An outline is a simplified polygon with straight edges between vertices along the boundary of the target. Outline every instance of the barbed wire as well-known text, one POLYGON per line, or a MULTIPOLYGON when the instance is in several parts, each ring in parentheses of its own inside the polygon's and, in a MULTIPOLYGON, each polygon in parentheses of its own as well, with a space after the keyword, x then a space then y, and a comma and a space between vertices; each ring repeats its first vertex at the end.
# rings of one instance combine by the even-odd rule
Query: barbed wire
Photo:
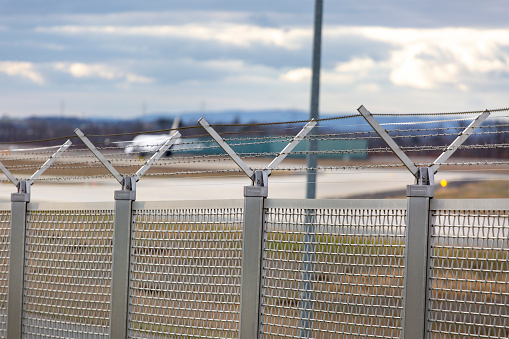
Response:
MULTIPOLYGON (((314 151, 304 150, 294 150, 288 154, 301 159, 311 154, 319 155, 324 159, 332 159, 339 162, 332 165, 311 168, 301 165, 278 167, 277 172, 304 172, 309 170, 326 171, 354 170, 403 167, 402 163, 392 163, 388 160, 378 163, 365 163, 373 160, 370 155, 386 153, 392 154, 390 147, 374 147, 379 144, 370 141, 381 138, 372 130, 335 131, 329 126, 322 126, 324 133, 306 136, 303 140, 334 141, 352 141, 361 140, 368 141, 360 144, 343 144, 335 149, 314 151), (346 159, 354 159, 354 164, 345 163, 346 159)), ((229 175, 243 172, 238 168, 229 168, 235 164, 215 141, 207 134, 197 134, 208 138, 184 137, 171 149, 172 157, 159 159, 145 176, 164 176, 229 175), (201 169, 195 164, 204 164, 201 169)), ((449 119, 408 122, 392 122, 382 124, 393 139, 401 140, 401 150, 408 153, 445 151, 450 145, 436 145, 444 138, 460 135, 465 127, 460 125, 456 126, 436 126, 426 127, 425 124, 431 124, 472 120, 468 118, 449 119), (432 145, 424 145, 413 141, 435 138, 432 145)), ((83 145, 72 145, 50 168, 47 175, 43 175, 39 180, 59 182, 82 181, 111 178, 110 174, 101 174, 106 170, 101 162, 83 145)), ((273 150, 274 146, 250 148, 259 151, 245 152, 252 146, 276 143, 286 144, 296 137, 292 135, 253 135, 253 131, 235 131, 221 133, 227 143, 233 148, 245 151, 237 153, 240 157, 255 163, 258 159, 279 156, 280 152, 273 150)), ((16 173, 33 172, 41 167, 42 163, 52 157, 58 146, 22 147, 1 152, 0 159, 7 169, 16 173)), ((482 138, 472 138, 473 144, 464 144, 453 148, 459 150, 496 150, 489 154, 508 154, 505 150, 509 148, 504 135, 509 133, 509 124, 500 122, 482 125, 471 135, 482 138)), ((135 155, 126 153, 127 142, 113 142, 117 145, 102 142, 98 148, 106 159, 120 171, 130 176, 148 160, 140 159, 135 155)), ((275 126, 281 132, 285 130, 295 132, 297 127, 282 127, 291 124, 295 125, 309 122, 305 120, 270 123, 234 124, 217 124, 213 127, 275 126)), ((509 160, 477 160, 458 162, 449 162, 443 165, 460 166, 508 166, 509 160)), ((484 111, 470 111, 466 112, 400 114, 373 114, 394 116, 475 114, 484 111)), ((99 138, 167 132, 171 129, 131 133, 96 135, 87 136, 99 138)), ((318 121, 333 121, 360 117, 360 114, 320 119, 318 121)), ((16 142, 15 144, 25 144, 75 138, 71 136, 43 140, 16 142)), ((136 147, 157 148, 162 144, 155 142, 151 142, 136 147)), ((493 110, 493 112, 509 111, 509 108, 493 110)), ((189 126, 181 129, 203 128, 200 126, 189 126)), ((422 163, 415 166, 429 166, 431 163, 422 163)), ((0 181, 9 181, 2 177, 0 181)), ((258 163, 251 166, 262 166, 258 163)))
MULTIPOLYGON (((197 163, 209 163, 226 162, 231 160, 228 156, 224 154, 218 155, 200 155, 189 157, 184 157, 164 159, 153 166, 157 167, 197 163)), ((296 151, 289 153, 295 156, 304 156, 309 154, 324 155, 338 155, 361 154, 386 153, 392 153, 391 149, 387 147, 379 147, 375 148, 367 148, 336 150, 308 151, 296 151)), ((57 170, 63 169, 68 170, 99 169, 103 169, 102 164, 96 159, 92 157, 89 161, 59 162, 50 168, 57 170)), ((414 146, 406 146, 400 148, 406 152, 418 152, 441 151, 447 149, 448 145, 418 145, 414 146)), ((485 149, 509 149, 509 143, 500 143, 498 144, 485 144, 463 145, 453 148, 456 149, 472 150, 485 149)), ((143 163, 136 159, 120 158, 110 159, 117 168, 127 168, 140 167, 143 163)), ((244 159, 279 156, 279 152, 247 152, 237 154, 244 159)), ((12 171, 19 171, 34 170, 40 168, 41 164, 16 164, 16 165, 5 166, 12 171)), ((199 170, 198 173, 207 173, 207 170, 199 170)), ((191 171, 191 173, 196 173, 196 171, 191 171)))
MULTIPOLYGON (((474 111, 452 112, 424 113, 373 113, 374 116, 389 116, 394 117, 417 116, 435 116, 458 115, 478 114, 487 110, 483 110, 476 110, 474 111)), ((301 124, 309 122, 309 120, 296 120, 292 121, 257 123, 229 124, 211 124, 215 127, 245 127, 268 126, 276 126, 297 124, 301 124)), ((170 128, 166 129, 152 130, 134 132, 102 134, 91 134, 86 136, 93 138, 102 138, 128 136, 134 136, 142 134, 149 134, 168 133, 173 130, 170 128)), ((34 140, 24 140, 14 142, 17 144, 39 143, 56 141, 66 139, 73 139, 78 138, 74 135, 63 136, 34 140)), ((353 118, 358 118, 362 116, 357 113, 354 114, 329 117, 325 118, 317 119, 317 122, 336 121, 353 118)), ((178 130, 202 129, 202 125, 194 125, 192 126, 183 126, 178 128, 178 130)), ((488 109, 491 112, 500 112, 509 111, 509 108, 488 109)), ((411 124, 432 123, 430 122, 413 122, 391 123, 394 124, 411 124)), ((436 121, 439 122, 456 121, 459 119, 450 119, 448 120, 436 121)), ((247 133, 252 133, 252 131, 246 132, 233 132, 238 134, 247 133)), ((10 144, 13 142, 0 142, 0 144, 10 144)), ((226 135, 232 132, 225 132, 226 135)), ((458 120, 467 120, 466 118, 458 120)))
MULTIPOLYGON (((143 176, 152 177, 167 177, 178 176, 201 175, 215 174, 234 173, 238 173, 238 176, 245 176, 241 169, 216 169, 214 170, 192 170, 168 172, 147 173, 143 176)), ((310 169, 318 171, 359 170, 397 168, 403 168, 404 164, 394 163, 385 163, 383 164, 349 165, 331 166, 318 166, 310 169)), ((77 175, 41 177, 36 181, 51 182, 79 182, 103 179, 113 179, 112 174, 97 174, 95 175, 77 175)), ((467 167, 478 166, 505 166, 509 165, 509 160, 507 161, 481 161, 459 162, 450 162, 442 164, 442 166, 463 166, 467 167)), ((299 172, 304 173, 311 168, 304 166, 299 167, 278 167, 274 172, 299 172)), ((432 163, 416 163, 415 165, 419 167, 427 167, 432 163)), ((8 178, 0 178, 0 182, 9 182, 8 178)), ((264 168, 251 168, 254 170, 264 168)))
POLYGON ((433 116, 442 115, 458 115, 475 114, 479 114, 488 111, 491 113, 509 111, 509 107, 506 108, 490 109, 477 110, 473 111, 464 111, 450 112, 428 113, 372 113, 373 115, 384 116, 410 116, 429 115, 433 116))
MULTIPOLYGON (((329 133, 306 137, 306 139, 323 140, 334 138, 338 140, 350 140, 373 139, 379 138, 373 131, 361 131, 359 132, 329 133)), ((283 142, 292 140, 294 136, 266 136, 260 137, 226 138, 227 141, 245 141, 252 140, 256 142, 248 143, 235 143, 231 145, 235 146, 245 144, 261 144, 267 142, 283 142)), ((40 156, 46 154, 52 154, 54 150, 60 146, 48 146, 46 147, 40 147, 8 150, 9 154, 12 152, 22 152, 27 155, 33 155, 40 156)), ((212 148, 220 148, 214 144, 215 140, 195 140, 187 141, 184 139, 179 145, 180 149, 173 151, 178 152, 183 152, 191 150, 196 147, 185 147, 185 145, 199 145, 203 148, 208 145, 212 148)), ((443 130, 452 129, 464 129, 460 126, 440 127, 426 128, 404 129, 392 129, 386 130, 390 133, 401 132, 406 133, 443 130)), ((479 129, 485 129, 471 134, 474 135, 497 134, 509 133, 509 130, 495 131, 488 131, 484 130, 503 127, 508 127, 509 125, 505 124, 497 124, 495 125, 480 126, 479 129)), ((432 137, 457 135, 457 133, 436 133, 438 134, 417 135, 413 134, 393 136, 393 138, 432 137)), ((107 147, 97 147, 101 150, 120 150, 125 148, 120 146, 111 146, 107 147)), ((159 146, 159 144, 145 144, 136 146, 143 147, 159 146)), ((89 151, 85 148, 81 149, 73 146, 73 151, 89 151)), ((8 155, 4 153, 2 156, 8 155)))

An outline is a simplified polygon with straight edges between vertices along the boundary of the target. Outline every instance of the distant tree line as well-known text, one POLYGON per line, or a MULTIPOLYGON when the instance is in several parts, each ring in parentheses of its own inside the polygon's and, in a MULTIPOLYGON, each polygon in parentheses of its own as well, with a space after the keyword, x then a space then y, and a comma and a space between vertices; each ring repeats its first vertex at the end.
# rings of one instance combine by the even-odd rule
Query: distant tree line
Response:
MULTIPOLYGON (((55 117, 31 117, 23 119, 14 119, 4 118, 0 119, 0 143, 7 144, 11 144, 24 143, 34 141, 38 144, 43 145, 53 145, 62 143, 62 140, 52 140, 54 139, 74 137, 73 131, 77 128, 81 129, 92 140, 100 143, 132 139, 136 133, 147 131, 160 130, 171 128, 173 120, 169 119, 162 119, 152 122, 146 122, 139 120, 101 120, 55 117)), ((79 145, 79 139, 75 140, 79 145)))

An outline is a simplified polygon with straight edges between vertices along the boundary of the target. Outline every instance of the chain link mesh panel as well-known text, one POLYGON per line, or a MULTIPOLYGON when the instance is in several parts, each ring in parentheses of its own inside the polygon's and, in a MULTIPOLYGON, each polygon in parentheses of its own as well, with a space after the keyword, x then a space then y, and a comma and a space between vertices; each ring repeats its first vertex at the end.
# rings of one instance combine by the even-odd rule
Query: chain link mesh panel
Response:
POLYGON ((9 261, 10 228, 10 211, 0 210, 0 338, 5 338, 6 334, 7 315, 7 303, 8 283, 9 261))
POLYGON ((509 230, 508 211, 437 210, 432 212, 432 225, 433 229, 431 254, 430 297, 428 312, 429 322, 428 330, 434 338, 464 337, 475 338, 507 338, 509 333, 509 230))
POLYGON ((135 210, 133 220, 131 268, 131 301, 129 317, 129 335, 133 338, 236 338, 238 334, 238 317, 240 298, 241 257, 242 237, 242 208, 197 208, 142 210, 135 210))
POLYGON ((405 209, 382 209, 374 207, 370 209, 336 209, 270 208, 266 210, 263 292, 262 303, 262 332, 264 338, 334 338, 356 336, 363 337, 398 338, 401 332, 404 255, 404 237, 406 213, 405 209))
POLYGON ((31 210, 27 215, 26 254, 23 326, 24 338, 81 338, 106 337, 108 332, 111 286, 113 214, 113 210, 67 210, 63 211, 31 210))

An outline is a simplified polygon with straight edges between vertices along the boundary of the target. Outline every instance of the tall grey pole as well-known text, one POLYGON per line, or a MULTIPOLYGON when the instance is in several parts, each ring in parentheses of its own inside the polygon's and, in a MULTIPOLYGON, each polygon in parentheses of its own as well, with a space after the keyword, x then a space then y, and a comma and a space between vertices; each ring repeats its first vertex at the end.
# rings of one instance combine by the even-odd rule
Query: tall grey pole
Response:
MULTIPOLYGON (((301 329, 300 338, 311 338, 313 330, 312 316, 313 314, 313 291, 315 251, 315 218, 313 210, 307 210, 305 218, 305 233, 302 249, 304 253, 302 265, 303 265, 301 292, 301 317, 300 324, 301 329)), ((318 120, 319 116, 319 92, 321 60, 321 40, 322 30, 323 0, 315 0, 315 11, 312 68, 311 98, 310 111, 310 119, 318 120)), ((308 141, 306 199, 316 199, 317 160, 318 142, 315 137, 318 133, 316 128, 309 133, 310 137, 308 141)))
MULTIPOLYGON (((310 112, 310 119, 318 120, 319 116, 319 90, 320 78, 321 56, 321 43, 322 27, 323 5, 323 0, 315 0, 315 8, 314 31, 313 46, 312 69, 311 97, 310 112)), ((307 169, 306 199, 314 199, 316 196, 316 174, 317 160, 318 140, 312 137, 317 134, 317 129, 314 129, 310 134, 311 138, 308 140, 307 169)))

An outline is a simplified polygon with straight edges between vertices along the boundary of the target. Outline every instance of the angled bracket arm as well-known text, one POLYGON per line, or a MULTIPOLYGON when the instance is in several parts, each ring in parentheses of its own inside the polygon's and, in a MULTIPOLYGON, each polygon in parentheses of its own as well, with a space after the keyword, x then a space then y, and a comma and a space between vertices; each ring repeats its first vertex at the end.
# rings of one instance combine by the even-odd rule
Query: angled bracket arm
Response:
POLYGON ((439 167, 446 161, 447 161, 463 142, 467 140, 467 139, 482 123, 485 120, 489 117, 490 113, 487 109, 484 112, 480 114, 471 122, 469 126, 464 129, 458 136, 447 148, 434 162, 431 166, 433 173, 437 172, 439 167))
MULTIPOLYGON (((204 118, 200 118, 199 122, 218 144, 244 172, 252 181, 253 186, 268 188, 268 177, 274 168, 278 166, 306 135, 315 127, 317 123, 314 119, 307 123, 303 128, 292 140, 278 155, 269 165, 262 170, 258 170, 254 171, 250 168, 247 165, 224 140, 208 123, 204 118)), ((249 188, 246 189, 245 194, 252 196, 249 188)), ((267 195, 266 188, 263 194, 267 195)))
POLYGON ((89 149, 122 186, 122 191, 118 191, 115 193, 117 198, 122 199, 135 200, 136 184, 140 179, 141 177, 176 141, 181 135, 177 130, 164 144, 160 146, 150 159, 146 161, 138 171, 133 176, 122 176, 104 156, 97 149, 85 135, 78 128, 74 132, 85 144, 89 149))
POLYGON ((71 140, 67 140, 64 144, 60 146, 58 150, 27 180, 20 180, 16 179, 12 173, 0 162, 0 169, 7 177, 17 188, 19 193, 26 194, 30 194, 30 187, 36 179, 40 177, 57 159, 60 155, 68 149, 72 144, 71 140))
POLYGON ((138 180, 139 182, 140 177, 166 152, 176 141, 181 136, 180 132, 176 131, 152 156, 152 157, 145 162, 141 168, 137 171, 133 177, 137 183, 138 180))
POLYGON ((382 139, 391 149, 393 152, 403 163, 417 180, 419 176, 418 169, 415 165, 396 143, 389 135, 385 129, 378 123, 370 112, 362 105, 358 109, 359 112, 372 127, 382 139))
POLYGON ((115 178, 122 186, 123 184, 124 179, 122 176, 113 166, 97 149, 92 143, 83 133, 79 128, 75 128, 74 132, 85 144, 89 149, 96 157, 105 167, 115 178))
POLYGON ((28 181, 30 184, 35 180, 41 176, 52 164, 56 161, 58 157, 60 157, 62 153, 66 151, 72 144, 71 140, 67 140, 39 169, 30 177, 28 181))
POLYGON ((265 169, 270 176, 272 170, 276 168, 297 145, 298 143, 302 141, 307 134, 317 125, 317 121, 313 119, 307 123, 303 128, 292 140, 279 154, 265 169))
POLYGON ((231 158, 244 172, 249 178, 253 179, 254 172, 247 165, 235 152, 224 140, 210 125, 204 118, 200 118, 198 121, 211 136, 218 144, 231 158))
POLYGON ((15 178, 13 174, 7 169, 4 164, 0 162, 0 169, 7 177, 15 186, 18 186, 19 182, 19 180, 15 178))

